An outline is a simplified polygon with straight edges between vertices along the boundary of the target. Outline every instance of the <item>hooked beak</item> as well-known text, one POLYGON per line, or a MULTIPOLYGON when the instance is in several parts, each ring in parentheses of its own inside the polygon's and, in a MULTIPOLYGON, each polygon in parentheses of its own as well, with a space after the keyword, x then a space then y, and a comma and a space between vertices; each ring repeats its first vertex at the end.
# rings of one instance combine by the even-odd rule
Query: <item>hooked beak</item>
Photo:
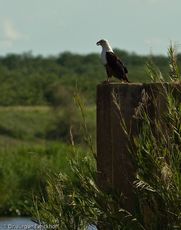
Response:
POLYGON ((96 44, 98 47, 100 44, 99 40, 96 44))

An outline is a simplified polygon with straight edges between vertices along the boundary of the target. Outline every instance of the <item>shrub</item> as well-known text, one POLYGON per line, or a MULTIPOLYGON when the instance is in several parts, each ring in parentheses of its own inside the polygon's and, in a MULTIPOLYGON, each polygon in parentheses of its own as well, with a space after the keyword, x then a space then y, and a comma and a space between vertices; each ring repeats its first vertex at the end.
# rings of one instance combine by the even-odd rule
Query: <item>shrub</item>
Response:
MULTIPOLYGON (((175 97, 174 92, 170 91, 163 85, 165 101, 167 106, 167 112, 160 117, 155 116, 154 119, 147 114, 147 103, 139 108, 139 112, 136 114, 137 119, 141 119, 142 123, 139 134, 130 144, 131 148, 130 149, 132 155, 134 154, 134 163, 137 167, 137 176, 134 182, 133 187, 139 203, 139 208, 135 208, 132 213, 122 208, 125 197, 120 193, 115 190, 110 190, 106 192, 101 191, 96 184, 96 162, 93 154, 87 153, 80 158, 78 154, 74 151, 72 159, 69 161, 69 165, 71 176, 61 173, 52 177, 48 182, 47 191, 48 195, 47 199, 41 200, 37 200, 34 214, 41 223, 46 223, 56 225, 56 229, 75 229, 85 229, 88 225, 92 224, 97 226, 101 229, 111 229, 115 230, 124 229, 131 230, 135 229, 139 230, 148 229, 152 230, 161 229, 167 230, 174 229, 181 229, 181 118, 181 112, 180 97, 175 97)), ((172 71, 171 80, 178 81, 180 77, 178 73, 173 55, 170 55, 170 67, 172 71)), ((154 80, 162 82, 162 76, 153 66, 149 66, 150 73, 154 80)), ((91 146, 89 152, 93 153, 91 146)), ((89 140, 89 136, 85 139, 89 140)))

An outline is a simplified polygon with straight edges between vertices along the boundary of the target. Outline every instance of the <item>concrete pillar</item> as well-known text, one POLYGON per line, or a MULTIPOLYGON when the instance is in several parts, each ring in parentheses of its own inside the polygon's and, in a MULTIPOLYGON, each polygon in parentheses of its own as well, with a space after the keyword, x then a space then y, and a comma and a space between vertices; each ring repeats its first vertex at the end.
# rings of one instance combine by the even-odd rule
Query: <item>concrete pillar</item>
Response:
POLYGON ((155 83, 149 84, 133 83, 129 84, 125 83, 111 83, 107 84, 100 84, 97 88, 97 178, 98 184, 102 190, 107 191, 114 189, 123 193, 126 198, 125 202, 123 205, 126 209, 132 212, 137 204, 133 190, 133 182, 135 179, 136 168, 134 164, 134 156, 130 156, 128 137, 132 138, 139 133, 141 122, 139 119, 135 119, 135 114, 141 103, 145 104, 143 100, 147 100, 149 116, 153 118, 156 116, 161 116, 162 113, 166 111, 165 89, 174 89, 178 87, 177 83, 170 84, 166 83, 155 83), (127 128, 128 135, 125 134, 124 125, 124 121, 127 128))

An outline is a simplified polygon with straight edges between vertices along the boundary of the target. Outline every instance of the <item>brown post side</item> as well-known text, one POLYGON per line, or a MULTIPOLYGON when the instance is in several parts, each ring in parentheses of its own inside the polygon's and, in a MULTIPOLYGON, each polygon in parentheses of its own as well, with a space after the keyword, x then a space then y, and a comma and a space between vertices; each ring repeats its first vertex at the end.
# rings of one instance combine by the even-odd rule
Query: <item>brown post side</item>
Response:
POLYGON ((131 211, 134 205, 134 196, 132 187, 132 183, 135 178, 135 170, 130 159, 127 146, 128 144, 127 137, 122 127, 121 117, 126 124, 129 132, 133 135, 136 131, 136 127, 133 123, 132 118, 136 105, 137 107, 140 100, 141 92, 143 88, 143 84, 131 84, 131 88, 129 84, 100 84, 97 89, 97 163, 98 177, 97 177, 99 186, 104 190, 108 190, 111 188, 115 189, 123 193, 127 199, 126 208, 131 211))
POLYGON ((128 147, 128 137, 132 138, 138 134, 141 123, 139 119, 138 120, 134 118, 135 113, 141 102, 144 103, 143 99, 143 95, 145 92, 149 99, 149 107, 148 112, 151 117, 159 116, 168 109, 164 100, 165 96, 165 89, 178 87, 178 84, 174 83, 173 84, 165 83, 138 84, 134 83, 130 84, 124 83, 110 83, 108 84, 100 84, 97 88, 97 180, 98 186, 103 190, 108 192, 110 188, 122 192, 126 198, 125 203, 123 208, 125 208, 131 212, 135 209, 136 203, 133 186, 137 169, 134 164, 134 155, 132 161, 128 147), (121 118, 125 122, 129 135, 125 135, 124 128, 120 123, 121 118))

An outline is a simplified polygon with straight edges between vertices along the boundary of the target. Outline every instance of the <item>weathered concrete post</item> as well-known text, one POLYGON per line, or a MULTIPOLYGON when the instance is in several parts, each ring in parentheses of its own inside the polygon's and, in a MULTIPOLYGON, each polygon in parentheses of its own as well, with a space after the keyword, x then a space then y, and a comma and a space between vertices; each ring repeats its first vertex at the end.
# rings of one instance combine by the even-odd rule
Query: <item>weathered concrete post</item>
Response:
POLYGON ((169 87, 174 88, 179 85, 175 83, 171 84, 165 83, 140 84, 134 83, 130 84, 120 83, 110 83, 108 84, 100 84, 97 88, 97 172, 98 170, 97 177, 98 184, 102 190, 109 191, 110 188, 115 189, 123 193, 126 198, 124 208, 132 212, 136 204, 135 196, 133 190, 133 182, 135 178, 136 169, 133 162, 130 157, 130 153, 128 147, 128 138, 123 127, 125 122, 129 135, 127 135, 131 138, 138 134, 141 121, 134 118, 135 110, 142 102, 143 94, 145 91, 149 98, 149 108, 148 112, 151 117, 160 116, 167 108, 165 100, 164 101, 165 95, 164 89, 169 87), (124 121, 121 126, 121 120, 124 121))
POLYGON ((104 84, 98 85, 97 90, 97 159, 98 181, 99 186, 104 190, 108 190, 112 188, 120 191, 128 198, 126 204, 126 208, 131 211, 134 205, 134 196, 132 187, 132 183, 135 178, 135 169, 130 159, 128 151, 128 144, 127 137, 120 123, 121 115, 125 122, 132 135, 136 132, 136 124, 133 123, 133 117, 134 111, 140 100, 141 94, 143 88, 143 84, 123 84, 113 83, 111 84, 104 84), (115 104, 115 99, 118 104, 119 108, 115 104), (118 111, 120 107, 120 111, 118 111))

